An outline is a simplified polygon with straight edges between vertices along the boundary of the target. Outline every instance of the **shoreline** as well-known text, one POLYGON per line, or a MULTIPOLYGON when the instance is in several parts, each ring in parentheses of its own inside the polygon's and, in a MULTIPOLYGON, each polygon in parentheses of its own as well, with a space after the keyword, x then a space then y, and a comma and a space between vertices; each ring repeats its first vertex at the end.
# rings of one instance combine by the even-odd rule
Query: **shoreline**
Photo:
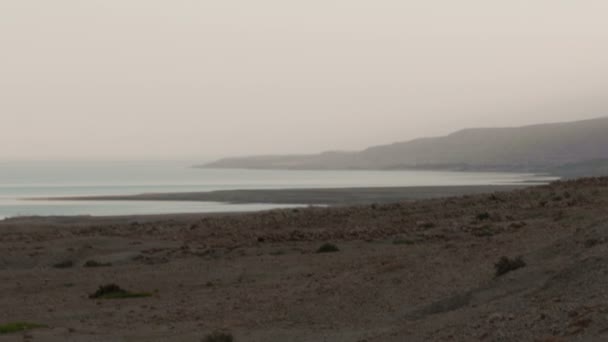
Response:
MULTIPOLYGON (((68 201, 147 202, 213 202, 224 203, 228 205, 269 204, 299 207, 305 206, 318 207, 337 207, 408 202, 432 199, 449 198, 499 192, 504 192, 544 185, 537 183, 521 185, 437 186, 402 187, 325 188, 234 190, 224 190, 205 192, 156 193, 130 195, 92 196, 40 197, 20 199, 26 201, 48 201, 53 202, 68 201)), ((222 210, 210 212, 165 212, 141 214, 125 214, 97 215, 93 214, 71 215, 32 215, 16 216, 0 218, 0 222, 32 220, 41 221, 91 220, 117 220, 122 221, 179 218, 221 215, 233 215, 280 210, 288 210, 292 208, 278 208, 250 211, 236 211, 222 210)))

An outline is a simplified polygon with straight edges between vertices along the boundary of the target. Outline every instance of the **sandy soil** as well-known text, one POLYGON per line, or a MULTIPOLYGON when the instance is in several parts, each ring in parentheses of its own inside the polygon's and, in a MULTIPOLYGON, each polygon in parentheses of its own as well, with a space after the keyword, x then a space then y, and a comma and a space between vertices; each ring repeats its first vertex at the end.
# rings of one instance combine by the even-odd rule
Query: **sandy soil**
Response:
POLYGON ((608 340, 608 178, 564 182, 509 192, 407 202, 346 207, 295 209, 236 215, 186 215, 112 218, 31 218, 0 221, 0 322, 25 321, 46 324, 48 328, 0 336, 1 341, 201 341, 206 334, 219 329, 230 331, 238 342, 359 341, 599 341, 608 340), (114 282, 128 290, 154 293, 150 298, 100 300, 88 298, 100 285, 114 282), (502 256, 515 257, 521 255, 528 266, 495 278, 494 264, 502 256), (315 253, 323 242, 335 243, 341 251, 333 253, 315 253), (112 263, 112 267, 87 268, 82 265, 89 260, 112 263), (59 269, 52 265, 72 260, 74 267, 59 269))

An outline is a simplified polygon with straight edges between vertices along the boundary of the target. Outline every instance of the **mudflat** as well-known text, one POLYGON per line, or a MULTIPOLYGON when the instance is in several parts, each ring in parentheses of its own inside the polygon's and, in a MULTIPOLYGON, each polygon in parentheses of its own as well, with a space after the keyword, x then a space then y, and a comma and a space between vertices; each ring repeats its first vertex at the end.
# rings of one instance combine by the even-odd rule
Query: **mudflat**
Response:
POLYGON ((84 201, 88 200, 133 201, 203 201, 224 202, 241 204, 254 203, 289 204, 330 205, 346 205, 376 203, 387 203, 399 201, 437 198, 502 191, 507 191, 524 188, 526 185, 480 185, 478 186, 429 186, 407 187, 371 187, 349 188, 309 189, 264 189, 242 190, 227 190, 204 192, 156 193, 133 195, 103 196, 68 197, 50 198, 52 200, 77 200, 84 201))
POLYGON ((216 330, 232 334, 235 341, 269 342, 342 341, 591 341, 608 339, 608 298, 605 286, 608 280, 608 178, 591 178, 507 191, 411 201, 322 208, 316 207, 243 214, 169 215, 138 217, 71 217, 10 219, 0 222, 0 325, 18 321, 46 326, 24 332, 0 334, 0 341, 200 341, 216 330), (114 299, 90 298, 101 285, 115 284, 140 296, 114 299), (524 262, 497 277, 495 264, 503 257, 524 262))

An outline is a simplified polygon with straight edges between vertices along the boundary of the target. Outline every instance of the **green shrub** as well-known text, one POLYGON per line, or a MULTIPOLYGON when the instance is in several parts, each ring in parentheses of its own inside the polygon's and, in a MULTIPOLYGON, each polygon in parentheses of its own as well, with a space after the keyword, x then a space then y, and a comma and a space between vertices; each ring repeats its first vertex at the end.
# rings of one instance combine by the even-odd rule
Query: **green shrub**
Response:
POLYGON ((63 269, 70 268, 74 266, 74 262, 69 260, 61 262, 53 265, 53 267, 59 269, 63 269))
POLYGON ((430 229, 436 227, 435 223, 431 222, 420 222, 417 224, 419 228, 424 229, 430 229))
POLYGON ((317 253, 326 253, 339 252, 339 248, 335 245, 331 243, 324 243, 317 251, 317 253))
POLYGON ((234 340, 233 336, 229 333, 219 332, 215 332, 213 333, 208 335, 201 341, 206 342, 233 342, 234 340))
POLYGON ((471 234, 475 236, 476 237, 490 237, 495 235, 499 232, 491 226, 489 225, 485 225, 480 227, 476 227, 472 229, 471 234))
POLYGON ((91 299, 115 299, 138 298, 150 297, 153 294, 149 293, 135 293, 122 289, 118 285, 114 284, 108 284, 110 285, 100 286, 96 292, 88 296, 91 299))
POLYGON ((476 217, 478 221, 482 221, 489 220, 491 216, 490 215, 488 212, 484 212, 477 215, 476 217))
POLYGON ((84 265, 84 267, 92 268, 99 267, 109 267, 113 265, 110 263, 101 263, 94 260, 88 260, 84 265))
POLYGON ((526 264, 522 258, 523 257, 519 257, 512 259, 505 257, 501 257, 499 261, 495 264, 496 276, 499 277, 512 271, 522 268, 526 266, 526 264))
POLYGON ((26 331, 39 328, 45 328, 48 326, 33 323, 21 322, 13 322, 15 323, 10 323, 2 325, 0 325, 0 334, 7 334, 26 331))
POLYGON ((393 240, 393 244, 396 245, 414 245, 415 243, 415 241, 408 239, 396 238, 398 239, 393 240))

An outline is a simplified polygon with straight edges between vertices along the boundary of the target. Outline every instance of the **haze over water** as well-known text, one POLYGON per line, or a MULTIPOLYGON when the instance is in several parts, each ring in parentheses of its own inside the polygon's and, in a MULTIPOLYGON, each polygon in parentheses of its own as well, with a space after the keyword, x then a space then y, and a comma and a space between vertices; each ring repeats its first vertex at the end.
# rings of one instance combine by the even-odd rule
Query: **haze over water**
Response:
POLYGON ((3 171, 0 175, 0 218, 19 216, 78 215, 115 215, 208 212, 251 211, 285 207, 285 205, 259 204, 234 204, 207 202, 121 201, 27 201, 26 198, 101 195, 125 195, 147 193, 193 192, 242 189, 325 188, 417 186, 478 185, 517 184, 524 182, 543 182, 551 178, 525 174, 410 171, 299 171, 200 169, 192 168, 192 162, 8 162, 0 163, 3 171))

